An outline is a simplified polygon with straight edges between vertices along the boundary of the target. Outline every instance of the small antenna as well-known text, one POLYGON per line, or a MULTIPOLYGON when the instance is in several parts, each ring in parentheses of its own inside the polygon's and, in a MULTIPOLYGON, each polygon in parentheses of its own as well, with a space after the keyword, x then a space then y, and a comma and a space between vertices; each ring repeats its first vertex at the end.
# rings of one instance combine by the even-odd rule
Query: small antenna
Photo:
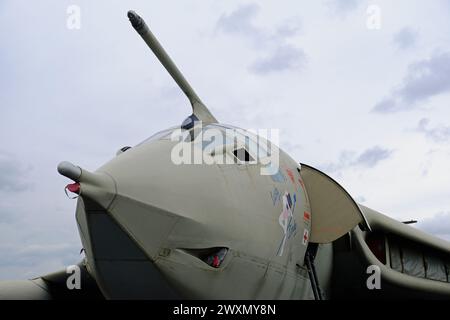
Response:
POLYGON ((408 221, 404 221, 401 223, 406 224, 414 224, 418 222, 417 220, 410 220, 408 221))
POLYGON ((127 15, 133 27, 140 35, 168 72, 188 98, 192 106, 193 112, 194 115, 205 124, 210 123, 216 123, 218 122, 201 100, 166 52, 156 38, 152 33, 143 19, 136 13, 130 10, 127 15))

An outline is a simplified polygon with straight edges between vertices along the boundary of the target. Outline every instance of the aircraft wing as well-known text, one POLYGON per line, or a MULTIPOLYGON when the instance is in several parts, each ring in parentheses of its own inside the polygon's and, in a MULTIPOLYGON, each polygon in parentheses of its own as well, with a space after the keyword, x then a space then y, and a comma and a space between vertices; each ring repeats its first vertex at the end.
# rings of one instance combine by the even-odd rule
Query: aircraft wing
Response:
POLYGON ((104 299, 94 279, 89 274, 83 261, 76 266, 79 273, 79 287, 68 286, 67 282, 73 283, 70 278, 74 273, 63 270, 45 275, 37 278, 28 280, 8 281, 0 282, 0 300, 55 300, 104 299))
POLYGON ((338 183, 324 173, 308 165, 302 164, 300 172, 304 182, 311 206, 312 222, 310 240, 315 243, 333 243, 333 296, 339 298, 439 298, 450 298, 450 243, 427 234, 419 230, 357 203, 338 183), (373 272, 371 266, 379 267, 381 288, 368 288, 367 281, 373 272))
MULTIPOLYGON (((352 230, 349 236, 350 248, 340 256, 337 252, 337 258, 341 264, 347 256, 356 263, 355 268, 360 270, 355 273, 362 276, 362 281, 342 285, 342 288, 356 289, 356 292, 363 292, 362 298, 366 295, 384 298, 450 298, 450 243, 425 233, 415 228, 390 218, 372 209, 359 205, 371 227, 371 231, 364 231, 357 227, 352 230), (367 280, 371 273, 366 270, 370 265, 379 267, 381 279, 381 288, 368 290, 367 280)), ((336 266, 343 275, 348 272, 348 267, 336 266)))

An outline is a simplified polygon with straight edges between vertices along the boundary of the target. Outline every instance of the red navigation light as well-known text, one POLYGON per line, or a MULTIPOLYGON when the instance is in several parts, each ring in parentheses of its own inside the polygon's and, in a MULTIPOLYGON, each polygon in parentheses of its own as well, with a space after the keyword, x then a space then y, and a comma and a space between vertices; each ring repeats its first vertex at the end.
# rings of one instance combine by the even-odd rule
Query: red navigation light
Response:
POLYGON ((65 187, 66 195, 68 190, 69 191, 72 193, 76 193, 75 194, 79 195, 81 190, 80 185, 79 183, 72 183, 74 184, 69 184, 65 187))
POLYGON ((80 184, 78 183, 72 183, 74 184, 68 184, 66 187, 70 192, 74 193, 79 194, 80 190, 80 184))

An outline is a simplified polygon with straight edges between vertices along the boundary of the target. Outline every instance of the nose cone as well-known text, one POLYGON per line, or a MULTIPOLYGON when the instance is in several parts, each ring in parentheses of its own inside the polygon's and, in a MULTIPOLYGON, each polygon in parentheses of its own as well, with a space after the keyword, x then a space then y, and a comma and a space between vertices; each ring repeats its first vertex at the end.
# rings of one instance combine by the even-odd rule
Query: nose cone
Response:
POLYGON ((99 169, 113 177, 117 184, 117 195, 109 211, 119 223, 134 236, 152 258, 156 258, 160 251, 166 248, 181 248, 192 245, 198 247, 222 246, 224 242, 215 239, 223 239, 223 226, 232 223, 230 215, 218 213, 233 211, 234 202, 228 199, 221 173, 217 166, 188 164, 177 165, 171 158, 175 143, 169 140, 149 142, 130 149, 121 154, 99 169))
POLYGON ((60 173, 76 182, 80 187, 80 196, 77 204, 76 217, 82 243, 87 257, 88 269, 95 279, 104 296, 110 299, 157 299, 176 298, 175 293, 162 276, 150 257, 155 254, 163 239, 167 236, 168 230, 164 228, 164 222, 153 218, 153 224, 148 220, 140 220, 143 213, 150 217, 158 216, 150 207, 142 211, 143 207, 124 196, 117 202, 117 192, 116 183, 112 176, 100 169, 95 172, 90 172, 68 162, 63 162, 57 167, 60 173), (151 245, 143 249, 139 240, 134 235, 134 224, 137 220, 138 225, 142 223, 151 234, 151 245), (155 223, 158 228, 152 229, 155 223))
POLYGON ((142 247, 151 259, 156 259, 161 250, 169 246, 168 239, 172 231, 179 220, 190 220, 183 216, 183 211, 178 206, 183 197, 179 192, 180 188, 173 176, 175 172, 170 159, 170 148, 166 147, 167 141, 163 144, 157 143, 132 148, 121 154, 99 169, 112 177, 117 185, 117 194, 113 203, 108 210, 111 215, 142 247), (179 194, 178 199, 172 195, 179 194))
POLYGON ((79 184, 79 190, 78 194, 84 198, 86 198, 106 209, 110 206, 117 193, 116 185, 112 177, 105 173, 101 172, 92 173, 73 164, 67 161, 63 161, 58 165, 57 169, 60 174, 70 179, 79 184))
POLYGON ((59 163, 57 169, 60 174, 74 181, 75 182, 79 182, 79 179, 81 176, 82 171, 81 168, 67 161, 62 161, 64 162, 59 163))

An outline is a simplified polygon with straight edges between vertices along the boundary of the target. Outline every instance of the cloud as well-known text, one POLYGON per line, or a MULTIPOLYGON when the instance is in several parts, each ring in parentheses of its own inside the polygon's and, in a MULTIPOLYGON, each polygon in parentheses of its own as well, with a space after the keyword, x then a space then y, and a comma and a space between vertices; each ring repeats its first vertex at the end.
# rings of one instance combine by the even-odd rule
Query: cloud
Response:
POLYGON ((408 27, 405 27, 398 32, 394 35, 393 40, 396 46, 400 49, 409 49, 415 46, 416 43, 418 38, 418 32, 408 27))
POLYGON ((241 36, 245 38, 264 55, 256 60, 249 68, 250 72, 260 75, 276 72, 280 72, 288 70, 299 69, 305 65, 306 61, 306 55, 303 49, 295 47, 291 44, 287 43, 288 39, 298 34, 301 28, 300 20, 297 18, 291 18, 286 20, 280 25, 273 30, 264 30, 254 25, 254 20, 261 8, 256 4, 250 4, 240 7, 228 14, 223 14, 216 23, 216 30, 226 33, 241 36))
POLYGON ((4 279, 28 279, 61 269, 65 266, 77 263, 83 258, 80 254, 81 244, 78 237, 72 237, 69 229, 77 229, 61 223, 63 221, 54 216, 53 221, 47 221, 48 218, 44 216, 40 210, 46 210, 42 203, 37 211, 36 208, 29 208, 32 212, 39 213, 39 218, 35 218, 35 214, 26 216, 23 211, 28 209, 25 207, 14 207, 13 203, 10 205, 0 206, 0 234, 1 238, 0 245, 0 281, 4 279), (4 214, 6 214, 6 218, 2 219, 4 214))
POLYGON ((382 113, 388 113, 392 112, 399 111, 397 106, 397 102, 395 99, 391 98, 385 98, 376 104, 372 110, 373 112, 382 113))
POLYGON ((26 168, 16 159, 11 155, 0 151, 0 191, 10 192, 11 191, 15 192, 19 191, 23 191, 29 188, 29 185, 25 183, 24 179, 26 175, 30 168, 26 168))
POLYGON ((80 245, 71 243, 61 242, 57 244, 52 243, 44 244, 14 245, 10 244, 4 245, 0 245, 0 253, 2 257, 0 261, 0 280, 5 279, 29 279, 47 274, 61 269, 67 266, 78 263, 83 257, 80 253, 80 245))
POLYGON ((382 100, 374 106, 373 111, 380 113, 388 113, 411 110, 418 107, 419 103, 425 102, 429 99, 440 94, 446 93, 450 91, 450 52, 436 53, 430 58, 413 63, 408 68, 407 74, 404 78, 403 83, 399 88, 394 90, 390 95, 382 100))
POLYGON ((67 256, 72 257, 74 254, 79 256, 80 246, 69 243, 60 243, 52 244, 31 244, 23 246, 21 245, 0 245, 0 251, 2 254, 2 258, 0 262, 0 266, 3 266, 11 264, 19 263, 31 266, 38 260, 43 260, 57 256, 63 259, 67 256))
POLYGON ((360 0, 330 0, 326 1, 327 6, 329 7, 335 12, 339 14, 346 14, 358 8, 362 1, 360 0))
POLYGON ((247 4, 249 5, 242 6, 237 9, 229 14, 223 14, 219 19, 216 25, 216 28, 226 33, 235 34, 239 34, 247 36, 251 39, 256 43, 260 40, 264 39, 264 36, 260 29, 259 29, 253 25, 253 18, 256 16, 260 9, 258 5, 254 4, 247 4))
POLYGON ((432 234, 443 239, 450 241, 450 212, 441 212, 431 217, 423 219, 418 221, 417 226, 420 229, 424 231, 432 234))
POLYGON ((3 203, 1 204, 0 205, 0 225, 3 224, 9 224, 14 222, 17 221, 17 218, 14 213, 14 207, 5 205, 3 203))
POLYGON ((298 34, 301 30, 301 22, 299 18, 297 17, 292 17, 282 22, 284 23, 279 26, 278 26, 275 32, 274 37, 286 38, 294 36, 298 34))
POLYGON ((424 118, 419 121, 417 128, 417 131, 421 132, 429 139, 437 143, 445 143, 450 142, 450 126, 439 125, 433 128, 429 127, 430 120, 426 118, 424 118))
POLYGON ((381 161, 387 159, 391 156, 392 152, 391 150, 384 149, 380 147, 376 146, 363 152, 354 162, 353 165, 362 166, 362 167, 371 168, 375 166, 381 161))
POLYGON ((257 74, 265 74, 273 72, 286 70, 299 69, 303 67, 305 63, 306 59, 306 55, 303 50, 290 45, 285 45, 276 49, 276 51, 272 53, 267 57, 257 60, 250 68, 250 70, 257 74))
POLYGON ((324 171, 331 172, 335 172, 351 167, 368 168, 372 168, 382 161, 387 159, 391 157, 394 151, 376 146, 371 148, 366 150, 358 155, 355 152, 345 151, 342 152, 337 163, 333 163, 323 166, 322 167, 324 171))

